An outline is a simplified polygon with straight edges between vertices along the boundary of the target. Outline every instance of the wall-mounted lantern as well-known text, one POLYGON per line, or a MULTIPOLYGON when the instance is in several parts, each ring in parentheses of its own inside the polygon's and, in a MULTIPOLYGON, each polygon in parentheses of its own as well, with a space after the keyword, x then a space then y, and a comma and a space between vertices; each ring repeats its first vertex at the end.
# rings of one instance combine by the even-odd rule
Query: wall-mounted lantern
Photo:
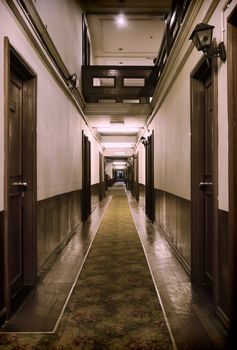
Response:
POLYGON ((203 23, 199 23, 195 28, 192 33, 192 34, 189 39, 192 40, 193 44, 194 44, 198 51, 203 51, 203 52, 208 58, 211 57, 220 57, 222 61, 226 61, 226 52, 224 43, 222 41, 217 47, 213 47, 212 43, 212 39, 214 26, 203 23))

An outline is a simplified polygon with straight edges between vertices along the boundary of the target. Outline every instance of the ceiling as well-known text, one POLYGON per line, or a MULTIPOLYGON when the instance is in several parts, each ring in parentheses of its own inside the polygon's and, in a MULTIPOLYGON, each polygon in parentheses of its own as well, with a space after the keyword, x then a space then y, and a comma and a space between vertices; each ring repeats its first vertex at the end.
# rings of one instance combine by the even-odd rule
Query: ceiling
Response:
MULTIPOLYGON (((163 35, 165 24, 165 19, 169 11, 171 4, 171 0, 81 0, 81 3, 87 16, 87 20, 93 56, 93 60, 91 64, 98 65, 130 65, 135 66, 140 65, 153 65, 153 59, 157 56, 163 35)), ((105 148, 104 155, 111 158, 128 157, 133 154, 133 148, 136 143, 137 139, 145 129, 145 123, 151 111, 149 106, 145 106, 140 104, 101 104, 88 104, 85 112, 89 120, 92 127, 105 148)))

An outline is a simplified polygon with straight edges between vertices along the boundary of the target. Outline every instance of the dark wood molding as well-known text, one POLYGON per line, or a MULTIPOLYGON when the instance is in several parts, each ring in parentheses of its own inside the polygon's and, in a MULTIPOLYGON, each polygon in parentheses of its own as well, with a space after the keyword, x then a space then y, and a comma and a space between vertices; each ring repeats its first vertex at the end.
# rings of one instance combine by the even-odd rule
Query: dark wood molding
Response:
POLYGON ((82 66, 82 93, 86 102, 94 103, 104 99, 111 99, 117 102, 123 102, 123 100, 130 99, 138 100, 142 103, 149 103, 149 99, 153 94, 157 81, 158 68, 151 66, 100 66, 82 66), (93 86, 93 80, 93 79, 105 78, 112 79, 114 82, 113 86, 93 86), (138 79, 140 78, 144 79, 144 86, 124 86, 124 79, 138 79))

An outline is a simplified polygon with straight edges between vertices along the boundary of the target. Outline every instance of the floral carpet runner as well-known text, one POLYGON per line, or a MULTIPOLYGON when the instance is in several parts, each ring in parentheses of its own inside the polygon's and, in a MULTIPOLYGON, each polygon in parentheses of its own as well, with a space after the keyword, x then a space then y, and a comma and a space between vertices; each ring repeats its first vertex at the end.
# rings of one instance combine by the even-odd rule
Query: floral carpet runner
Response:
POLYGON ((51 350, 55 349, 108 350, 169 350, 173 349, 169 333, 153 283, 147 263, 129 208, 126 195, 123 189, 113 190, 113 198, 106 212, 86 260, 63 315, 58 328, 54 334, 22 334, 10 333, 0 334, 0 349, 28 349, 51 350))

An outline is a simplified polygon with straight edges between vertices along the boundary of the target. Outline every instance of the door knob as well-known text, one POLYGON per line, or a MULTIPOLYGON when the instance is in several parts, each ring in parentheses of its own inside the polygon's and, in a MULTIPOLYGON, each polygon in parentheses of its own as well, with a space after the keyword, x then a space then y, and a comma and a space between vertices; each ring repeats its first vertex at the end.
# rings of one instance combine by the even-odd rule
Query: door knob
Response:
POLYGON ((199 185, 200 190, 205 190, 207 186, 211 186, 214 184, 211 182, 200 182, 199 185))
POLYGON ((12 184, 12 185, 17 186, 19 186, 22 192, 25 192, 26 191, 28 187, 28 183, 26 182, 15 182, 13 183, 12 184))

